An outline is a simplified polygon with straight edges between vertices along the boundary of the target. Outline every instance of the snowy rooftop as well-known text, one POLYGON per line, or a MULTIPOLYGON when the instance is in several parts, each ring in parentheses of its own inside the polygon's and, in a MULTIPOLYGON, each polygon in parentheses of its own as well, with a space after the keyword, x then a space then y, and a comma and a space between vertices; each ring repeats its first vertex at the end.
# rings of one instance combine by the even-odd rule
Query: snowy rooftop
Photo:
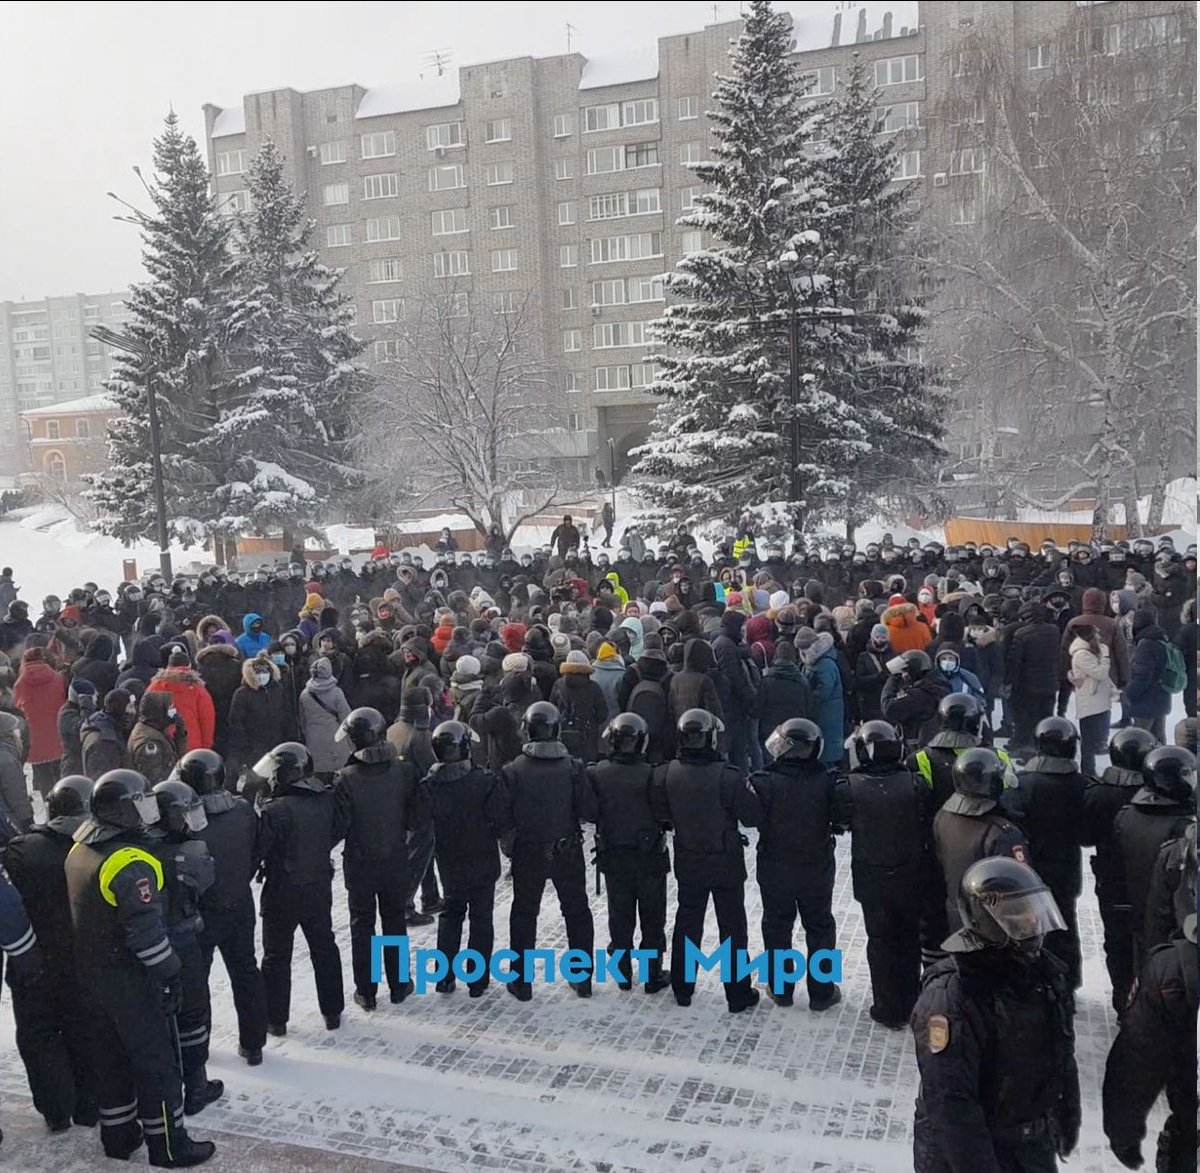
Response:
POLYGON ((233 135, 244 134, 246 130, 244 108, 240 105, 222 109, 214 121, 212 133, 213 138, 233 135))
POLYGON ((460 102, 459 70, 453 67, 447 74, 394 85, 374 87, 367 90, 356 112, 356 119, 452 106, 460 102))
POLYGON ((586 90, 638 81, 651 80, 658 78, 659 68, 657 46, 646 48, 635 48, 616 53, 586 58, 579 83, 579 90, 586 90))
POLYGON ((20 413, 23 417, 45 417, 64 414, 80 414, 115 409, 116 405, 109 395, 103 393, 28 410, 20 413))
POLYGON ((898 36, 902 28, 916 31, 918 24, 918 5, 916 0, 869 0, 865 3, 847 4, 840 0, 818 0, 792 12, 794 37, 800 52, 813 51, 835 46, 843 47, 884 37, 885 15, 891 15, 890 35, 898 36))

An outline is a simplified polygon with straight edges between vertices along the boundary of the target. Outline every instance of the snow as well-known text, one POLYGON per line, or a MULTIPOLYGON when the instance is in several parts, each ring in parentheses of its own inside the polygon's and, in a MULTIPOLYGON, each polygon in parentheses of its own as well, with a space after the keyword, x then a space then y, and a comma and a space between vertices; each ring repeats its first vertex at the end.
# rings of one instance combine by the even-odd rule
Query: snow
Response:
POLYGON ((20 413, 25 418, 48 417, 71 413, 86 413, 117 409, 117 405, 112 397, 105 393, 90 396, 67 401, 43 407, 27 410, 20 413))
POLYGON ((460 101, 459 70, 452 67, 447 73, 424 78, 411 82, 368 88, 354 116, 358 119, 458 105, 460 101))
POLYGON ((632 48, 619 52, 587 58, 583 67, 578 88, 583 91, 633 82, 657 79, 659 74, 658 51, 656 46, 632 48))
POLYGON ((246 131, 244 108, 240 105, 223 109, 215 118, 211 134, 212 138, 244 134, 246 131))
POLYGON ((882 39, 884 13, 892 13, 892 36, 899 36, 901 27, 916 31, 918 23, 918 4, 913 0, 871 0, 867 3, 847 3, 843 0, 825 0, 825 2, 810 2, 793 9, 793 34, 800 52, 814 51, 834 46, 846 46, 858 43, 857 31, 861 11, 866 13, 866 39, 882 39), (841 19, 835 38, 834 17, 840 13, 841 19))
MULTIPOLYGON (((1188 533, 1184 545, 1194 541, 1197 518, 1197 479, 1190 476, 1169 483, 1166 488, 1163 521, 1165 527, 1179 527, 1188 533)), ((1042 510, 1032 507, 1016 510, 1017 516, 1008 520, 1033 523, 1090 525, 1092 520, 1091 510, 1042 510)), ((1138 509, 1143 523, 1149 515, 1150 496, 1139 498, 1138 509)), ((1124 505, 1119 503, 1115 510, 1115 525, 1124 524, 1124 505)))

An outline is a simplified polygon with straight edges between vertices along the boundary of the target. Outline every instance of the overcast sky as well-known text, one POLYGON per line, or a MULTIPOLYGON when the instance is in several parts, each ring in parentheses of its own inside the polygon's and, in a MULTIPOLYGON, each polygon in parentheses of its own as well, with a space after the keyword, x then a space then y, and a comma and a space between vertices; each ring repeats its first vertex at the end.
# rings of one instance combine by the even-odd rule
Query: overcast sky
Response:
MULTIPOLYGON (((0 300, 118 289, 141 276, 136 229, 111 219, 117 207, 104 193, 112 191, 136 204, 142 192, 131 166, 149 167, 151 140, 172 105, 203 147, 202 103, 231 105, 245 93, 288 86, 303 90, 355 82, 368 86, 406 81, 420 71, 430 50, 450 50, 455 65, 526 55, 543 56, 567 51, 567 23, 573 24, 572 47, 586 56, 653 42, 655 37, 701 27, 715 19, 713 2, 595 2, 587 3, 19 3, 5 6, 0 49, 0 300)), ((806 16, 850 5, 831 2, 780 5, 806 16)), ((734 20, 741 10, 737 0, 716 4, 718 20, 734 20)))

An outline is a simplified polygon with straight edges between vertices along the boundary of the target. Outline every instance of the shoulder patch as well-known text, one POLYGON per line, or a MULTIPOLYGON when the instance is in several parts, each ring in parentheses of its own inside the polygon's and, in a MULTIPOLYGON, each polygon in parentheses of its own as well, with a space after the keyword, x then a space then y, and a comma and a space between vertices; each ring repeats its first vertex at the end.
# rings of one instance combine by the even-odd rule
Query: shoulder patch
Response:
POLYGON ((1019 862, 1026 864, 1028 863, 1027 857, 1023 845, 1019 844, 1014 844, 1011 851, 1012 857, 1019 862))
POLYGON ((941 1052, 948 1046, 950 1039, 950 1028, 948 1018, 943 1015, 933 1015, 929 1017, 927 1037, 928 1041, 928 1047, 931 1053, 936 1054, 941 1052))
POLYGON ((143 751, 149 755, 156 755, 159 751, 158 745, 153 741, 146 741, 142 747, 143 751))
POLYGON ((149 878, 140 878, 135 881, 139 900, 145 904, 150 904, 153 899, 153 892, 149 878))

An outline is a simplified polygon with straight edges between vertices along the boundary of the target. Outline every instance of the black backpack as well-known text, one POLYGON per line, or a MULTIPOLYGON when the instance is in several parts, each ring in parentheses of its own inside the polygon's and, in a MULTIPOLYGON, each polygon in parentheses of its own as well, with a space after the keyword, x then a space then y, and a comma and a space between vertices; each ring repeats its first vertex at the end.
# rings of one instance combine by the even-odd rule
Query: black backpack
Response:
POLYGON ((560 707, 560 739, 572 757, 583 759, 586 755, 586 723, 582 720, 573 704, 565 704, 560 707))
POLYGON ((646 723, 650 736, 647 759, 656 765, 667 757, 666 735, 669 727, 667 696, 661 681, 641 679, 631 692, 625 710, 640 716, 646 723))

